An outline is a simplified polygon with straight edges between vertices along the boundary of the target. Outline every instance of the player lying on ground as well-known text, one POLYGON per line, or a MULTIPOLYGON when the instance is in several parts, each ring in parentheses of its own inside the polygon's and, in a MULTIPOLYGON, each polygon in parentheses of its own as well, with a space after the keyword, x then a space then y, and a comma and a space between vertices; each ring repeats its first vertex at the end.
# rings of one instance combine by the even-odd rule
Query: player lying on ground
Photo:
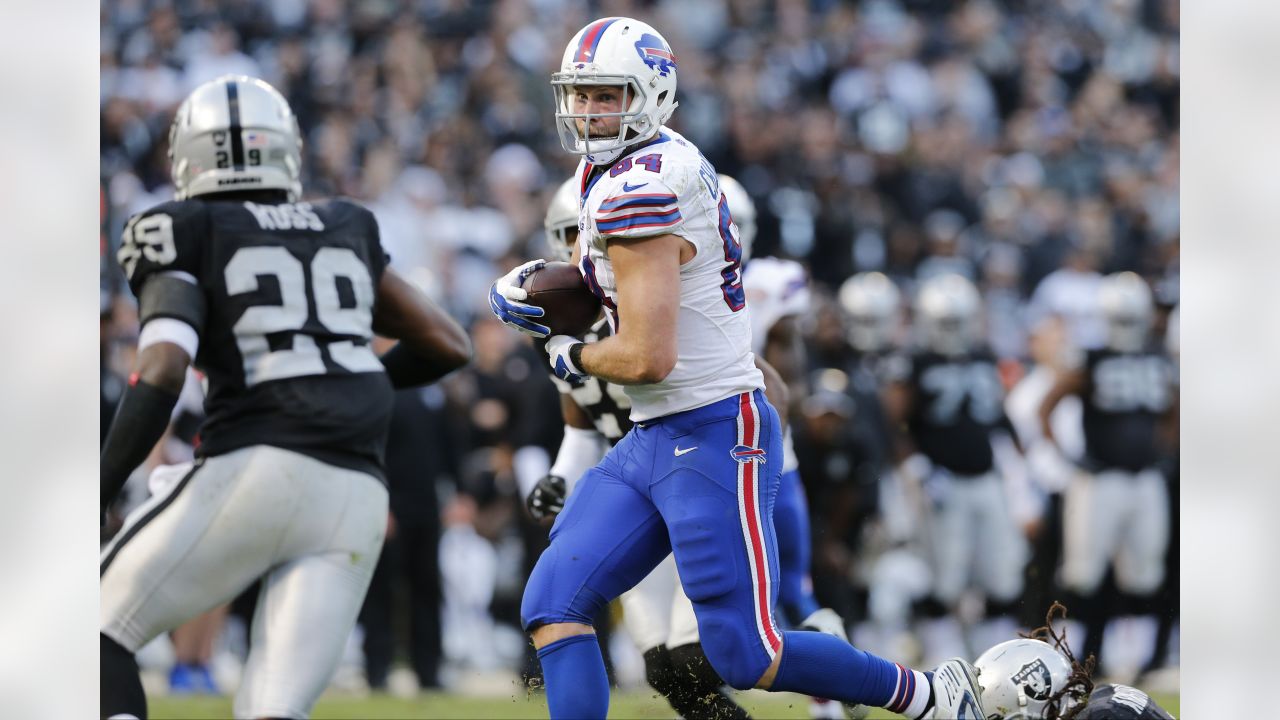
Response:
POLYGON ((247 661, 233 710, 238 718, 305 718, 331 677, 359 610, 382 545, 388 510, 382 463, 395 388, 426 384, 467 363, 471 345, 460 326, 389 268, 371 212, 346 200, 298 202, 301 137, 285 98, 260 79, 227 75, 198 87, 179 108, 169 138, 176 198, 129 220, 118 257, 139 302, 141 329, 137 364, 102 451, 100 481, 103 512, 164 432, 190 362, 210 381, 197 461, 180 480, 139 507, 103 552, 101 566, 101 715, 146 718, 146 702, 133 653, 152 639, 262 580, 247 661), (401 342, 380 358, 369 348, 374 331, 401 342))
MULTIPOLYGON (((586 283, 604 304, 613 335, 594 343, 558 334, 546 343, 551 365, 561 379, 576 383, 591 375, 626 387, 635 426, 582 480, 560 515, 526 587, 521 616, 539 652, 553 718, 604 718, 608 712, 609 690, 601 653, 590 623, 602 606, 643 579, 670 553, 695 612, 705 653, 719 674, 734 688, 760 687, 888 708, 911 717, 983 717, 972 667, 960 658, 945 662, 933 675, 907 669, 863 652, 826 633, 780 631, 773 620, 779 573, 772 513, 781 471, 781 427, 777 413, 763 394, 763 376, 753 363, 750 326, 741 280, 741 246, 714 169, 690 142, 663 125, 675 108, 677 61, 668 44, 652 27, 629 18, 607 18, 590 23, 571 40, 552 83, 557 95, 557 127, 566 150, 585 156, 578 173, 582 196, 577 251, 586 283)), ((523 267, 496 281, 489 298, 495 314, 511 327, 534 333, 544 310, 524 303, 523 267)))
POLYGON ((1004 642, 992 647, 975 661, 988 720, 1173 720, 1172 716, 1141 691, 1125 685, 1107 684, 1095 687, 1092 680, 1095 658, 1090 656, 1082 663, 1076 660, 1065 640, 1065 633, 1053 630, 1054 620, 1065 620, 1066 608, 1055 601, 1047 614, 1045 626, 1035 630, 1026 638, 1004 642))

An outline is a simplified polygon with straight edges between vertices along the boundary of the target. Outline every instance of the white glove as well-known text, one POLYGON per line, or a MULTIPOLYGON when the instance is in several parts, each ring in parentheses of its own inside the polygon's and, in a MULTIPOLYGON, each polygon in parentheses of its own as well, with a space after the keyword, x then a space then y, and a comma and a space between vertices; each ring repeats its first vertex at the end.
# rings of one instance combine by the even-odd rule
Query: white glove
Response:
POLYGON ((548 340, 546 348, 549 358, 549 363, 556 377, 576 386, 584 382, 587 376, 574 362, 571 356, 571 351, 574 346, 585 344, 580 340, 569 335, 555 335, 548 340))
POLYGON ((546 262, 543 258, 524 263, 497 280, 490 288, 489 301, 492 312, 505 324, 519 331, 534 337, 547 337, 550 331, 548 326, 535 322, 530 318, 539 318, 545 316, 545 311, 541 308, 524 303, 529 294, 522 287, 523 282, 535 271, 545 266, 546 262))

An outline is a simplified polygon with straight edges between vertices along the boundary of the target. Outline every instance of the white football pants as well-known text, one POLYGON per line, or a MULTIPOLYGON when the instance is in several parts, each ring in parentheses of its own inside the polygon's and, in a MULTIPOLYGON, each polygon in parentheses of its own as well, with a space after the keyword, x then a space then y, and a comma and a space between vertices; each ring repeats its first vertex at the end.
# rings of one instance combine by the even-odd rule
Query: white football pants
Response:
POLYGON ((1023 571, 1029 555, 1026 540, 1013 519, 1002 480, 994 471, 977 477, 961 478, 943 475, 929 480, 938 499, 932 504, 928 523, 933 572, 933 590, 935 597, 945 605, 953 605, 972 582, 991 599, 1007 603, 1018 598, 1023 591, 1023 571))
POLYGON ((660 645, 672 648, 696 642, 700 639, 696 618, 691 602, 687 597, 680 582, 673 555, 668 555, 646 578, 621 596, 625 629, 642 654, 660 645))
POLYGON ((1064 492, 1064 554, 1062 581, 1067 588, 1083 595, 1091 595, 1100 585, 1108 564, 1114 559, 1116 584, 1121 590, 1137 594, 1147 594, 1157 591, 1164 577, 1164 557, 1169 540, 1169 507, 1168 490, 1163 477, 1157 470, 1149 469, 1138 473, 1110 470, 1093 475, 1079 474, 1064 492))
POLYGON ((326 464, 301 454, 269 446, 254 446, 198 461, 187 474, 136 509, 102 554, 100 631, 132 652, 192 617, 231 600, 260 577, 263 582, 252 627, 250 650, 234 705, 236 718, 305 718, 329 682, 360 609, 383 542, 388 510, 387 489, 371 475, 326 464))

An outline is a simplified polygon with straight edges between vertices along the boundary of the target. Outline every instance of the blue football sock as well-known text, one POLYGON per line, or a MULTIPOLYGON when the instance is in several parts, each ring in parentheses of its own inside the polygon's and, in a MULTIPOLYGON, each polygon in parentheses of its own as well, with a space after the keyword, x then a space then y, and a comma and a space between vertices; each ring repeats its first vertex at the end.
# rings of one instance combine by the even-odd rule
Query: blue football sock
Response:
POLYGON ((858 649, 834 636, 816 632, 794 631, 784 633, 783 656, 771 690, 796 692, 807 695, 884 708, 913 717, 924 710, 930 697, 930 684, 927 674, 908 669, 858 649))
POLYGON ((537 653, 542 667, 551 719, 589 720, 606 718, 609 704, 609 688, 607 674, 599 644, 594 634, 580 634, 558 640, 542 648, 537 653))

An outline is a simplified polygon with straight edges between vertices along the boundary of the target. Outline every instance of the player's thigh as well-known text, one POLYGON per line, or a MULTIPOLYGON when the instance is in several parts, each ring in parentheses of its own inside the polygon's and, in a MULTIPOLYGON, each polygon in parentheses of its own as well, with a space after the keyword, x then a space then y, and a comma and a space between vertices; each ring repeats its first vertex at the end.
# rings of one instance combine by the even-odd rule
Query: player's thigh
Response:
POLYGON ((1107 473, 1096 475, 1080 473, 1068 486, 1063 495, 1063 559, 1062 580, 1067 589, 1084 594, 1090 594, 1098 587, 1116 550, 1125 516, 1122 490, 1107 473))
POLYGON ((947 488, 932 500, 928 517, 929 531, 928 543, 933 574, 933 595, 944 604, 955 602, 968 584, 971 572, 976 537, 974 498, 967 480, 947 479, 947 488))
POLYGON ((781 643, 772 610, 777 600, 779 571, 772 513, 780 475, 781 445, 776 415, 757 393, 742 401, 741 416, 704 424, 670 439, 700 450, 675 462, 652 487, 653 496, 666 521, 681 583, 696 612, 700 636, 708 657, 722 677, 734 687, 752 687, 775 656, 781 643))
POLYGON ((362 603, 378 557, 377 547, 371 546, 359 553, 344 549, 295 558, 276 568, 264 580, 253 622, 250 651, 234 706, 236 718, 294 718, 307 717, 315 701, 324 690, 338 664, 362 603))
POLYGON ((279 537, 262 507, 245 507, 243 475, 253 451, 247 449, 203 460, 164 493, 150 499, 131 514, 118 536, 104 549, 100 566, 100 630, 130 650, 136 650, 155 636, 235 596, 270 566, 271 553, 279 537))
POLYGON ((671 597, 677 585, 676 570, 673 556, 669 555, 633 588, 623 593, 621 597, 624 625, 628 634, 642 653, 667 642, 671 627, 671 597))
POLYGON ((553 526, 550 543, 538 560, 526 584, 521 611, 523 626, 530 631, 541 625, 567 622, 591 625, 600 608, 637 584, 671 551, 662 519, 650 499, 623 480, 597 467, 588 471, 579 482, 553 526))
POLYGON ((777 537, 781 570, 784 574, 794 573, 801 577, 809 572, 810 529, 808 507, 798 471, 792 470, 781 474, 774 512, 775 532, 777 537))
POLYGON ((1121 590, 1142 594, 1154 592, 1163 580, 1165 567, 1164 559, 1169 540, 1169 507, 1168 488, 1162 475, 1153 469, 1136 474, 1132 479, 1131 510, 1116 561, 1116 581, 1121 590))
POLYGON ((978 576, 986 593, 991 597, 1002 602, 1012 601, 1021 594, 1023 587, 1023 572, 1029 553, 1026 540, 1013 518, 1001 478, 993 473, 975 481, 975 504, 980 516, 977 526, 977 549, 975 561, 978 576))

